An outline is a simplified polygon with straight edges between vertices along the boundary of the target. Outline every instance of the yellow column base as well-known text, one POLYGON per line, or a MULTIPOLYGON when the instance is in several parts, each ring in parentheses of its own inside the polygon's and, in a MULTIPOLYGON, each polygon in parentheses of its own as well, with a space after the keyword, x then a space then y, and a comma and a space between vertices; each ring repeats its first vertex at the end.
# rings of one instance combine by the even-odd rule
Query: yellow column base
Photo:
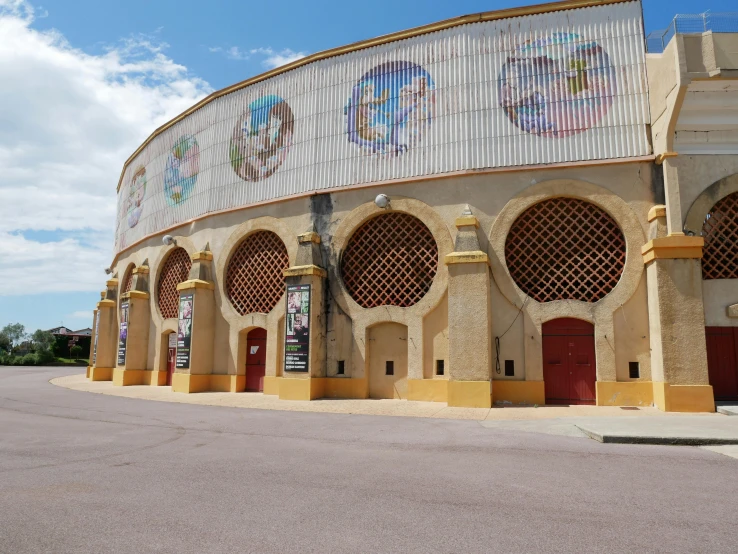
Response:
POLYGON ((545 387, 543 381, 523 381, 501 380, 494 380, 492 388, 492 398, 493 402, 509 402, 513 405, 545 405, 545 387))
POLYGON ((90 377, 89 377, 91 381, 111 381, 113 376, 113 368, 92 367, 90 371, 90 377))
POLYGON ((246 375, 210 375, 210 386, 209 390, 215 392, 244 392, 246 383, 246 375))
POLYGON ((281 379, 280 377, 272 376, 264 376, 264 387, 263 394, 268 395, 279 395, 279 382, 281 379))
POLYGON ((323 398, 350 399, 364 399, 368 398, 368 381, 365 379, 341 378, 322 378, 319 380, 323 381, 323 398))
POLYGON ((189 393, 204 392, 209 390, 210 380, 211 375, 194 375, 183 373, 175 373, 172 377, 172 389, 174 392, 189 393))
POLYGON ((139 385, 143 384, 144 376, 143 374, 148 372, 141 370, 128 370, 120 368, 114 368, 112 380, 114 386, 126 386, 139 385))
POLYGON ((284 377, 279 380, 279 400, 291 400, 306 401, 323 397, 324 386, 323 379, 311 378, 298 378, 284 377))
POLYGON ((448 389, 448 397, 447 401, 449 407, 486 408, 490 408, 491 404, 492 390, 490 381, 453 381, 449 380, 447 385, 448 389))
POLYGON ((606 381, 596 381, 596 406, 651 406, 654 401, 654 387, 652 382, 648 381, 614 382, 606 381))
POLYGON ((715 412, 715 405, 712 387, 708 385, 673 385, 661 382, 653 382, 653 394, 654 402, 659 409, 666 412, 715 412))
POLYGON ((448 380, 444 379, 408 379, 408 388, 407 399, 411 401, 448 402, 448 380))
POLYGON ((165 371, 147 371, 149 370, 143 372, 143 376, 141 384, 151 386, 166 386, 167 372, 165 371))

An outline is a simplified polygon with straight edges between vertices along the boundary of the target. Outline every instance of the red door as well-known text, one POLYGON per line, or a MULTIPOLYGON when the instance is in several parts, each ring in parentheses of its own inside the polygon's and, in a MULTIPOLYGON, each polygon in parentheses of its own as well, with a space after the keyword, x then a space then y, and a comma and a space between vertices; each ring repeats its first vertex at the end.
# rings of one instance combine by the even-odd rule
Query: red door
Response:
POLYGON ((263 392, 263 385, 265 373, 266 347, 267 331, 262 328, 257 328, 250 331, 247 336, 246 369, 246 391, 257 392, 263 392))
POLYGON ((167 376, 166 385, 171 387, 172 381, 172 377, 175 371, 176 357, 176 347, 169 347, 167 357, 167 376))
POLYGON ((716 400, 738 400, 738 327, 706 327, 706 336, 709 382, 713 389, 713 393, 716 400))
POLYGON ((571 318, 563 318, 543 323, 543 354, 545 394, 547 404, 595 404, 596 398, 595 384, 596 378, 594 335, 594 326, 588 322, 571 318))

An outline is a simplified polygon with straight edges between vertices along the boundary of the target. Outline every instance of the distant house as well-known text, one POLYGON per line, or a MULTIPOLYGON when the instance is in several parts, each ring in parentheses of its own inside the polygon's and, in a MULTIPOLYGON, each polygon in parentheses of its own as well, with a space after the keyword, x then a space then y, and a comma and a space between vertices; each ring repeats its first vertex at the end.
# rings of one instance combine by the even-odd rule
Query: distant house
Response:
POLYGON ((63 335, 73 337, 90 337, 92 333, 92 328, 87 328, 75 331, 71 330, 71 329, 64 326, 54 328, 50 329, 47 331, 56 336, 63 335))

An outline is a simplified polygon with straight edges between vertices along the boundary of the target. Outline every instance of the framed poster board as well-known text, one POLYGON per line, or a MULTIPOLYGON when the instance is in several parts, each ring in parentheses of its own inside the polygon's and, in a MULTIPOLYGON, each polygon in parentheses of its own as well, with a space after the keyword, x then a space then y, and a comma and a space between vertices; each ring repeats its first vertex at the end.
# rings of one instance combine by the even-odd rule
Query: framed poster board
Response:
POLYGON ((311 295, 311 285, 287 285, 287 299, 285 343, 285 372, 300 372, 305 373, 309 371, 309 343, 310 335, 309 331, 311 295))
POLYGON ((117 360, 117 366, 124 366, 126 358, 127 335, 129 315, 129 301, 123 301, 120 306, 120 317, 119 336, 117 360))
POLYGON ((177 338, 176 369, 190 368, 190 363, 193 315, 194 305, 194 292, 180 294, 177 338))
POLYGON ((98 311, 95 315, 95 320, 94 324, 95 334, 93 349, 92 366, 96 366, 96 357, 98 341, 99 331, 100 314, 98 309, 98 311))

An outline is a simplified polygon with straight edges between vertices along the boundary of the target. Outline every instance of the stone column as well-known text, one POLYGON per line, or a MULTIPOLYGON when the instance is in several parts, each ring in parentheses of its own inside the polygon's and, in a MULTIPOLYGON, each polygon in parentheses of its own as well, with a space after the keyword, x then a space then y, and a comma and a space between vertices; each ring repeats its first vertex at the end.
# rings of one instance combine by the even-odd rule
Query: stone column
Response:
POLYGON ((142 265, 133 269, 133 282, 131 290, 120 295, 121 311, 121 316, 124 316, 122 307, 127 305, 127 335, 124 356, 121 364, 121 354, 119 345, 118 364, 113 373, 113 384, 119 386, 149 384, 162 384, 166 383, 166 374, 162 372, 153 372, 147 369, 149 331, 150 327, 150 299, 148 279, 149 275, 149 268, 145 261, 142 265))
POLYGON ((90 380, 95 381, 107 381, 112 380, 114 367, 115 369, 118 341, 118 327, 117 300, 118 278, 113 278, 106 282, 105 298, 97 303, 97 331, 94 345, 96 342, 95 362, 90 371, 90 380))
POLYGON ((641 248, 647 275, 652 377, 654 402, 662 411, 693 412, 715 412, 713 393, 708 379, 704 311, 703 305, 701 261, 704 239, 675 233, 667 234, 667 230, 674 228, 674 221, 667 225, 667 210, 665 206, 654 206, 649 213, 649 242, 641 248))
POLYGON ((487 254, 481 251, 477 235, 478 221, 468 208, 456 221, 457 233, 454 252, 447 255, 445 260, 449 273, 448 298, 449 360, 448 406, 490 408, 492 391, 491 374, 492 355, 491 340, 491 311, 489 262, 487 254))
POLYGON ((188 279, 177 286, 180 296, 178 328, 177 365, 172 381, 172 391, 190 393, 209 390, 213 364, 213 347, 215 315, 214 284, 212 280, 212 254, 207 246, 204 251, 197 252, 192 256, 193 264, 188 279), (183 312, 190 301, 190 313, 183 312))
MULTIPOLYGON (((307 371, 293 371, 302 367, 302 362, 289 363, 287 348, 297 348, 287 335, 287 330, 291 324, 289 302, 285 320, 285 344, 280 346, 285 348, 284 371, 278 386, 280 399, 293 400, 310 400, 323 397, 324 392, 327 354, 326 347, 326 316, 324 292, 324 280, 328 274, 321 266, 321 257, 319 248, 320 237, 315 231, 298 235, 298 250, 296 258, 296 265, 284 270, 288 299, 290 289, 301 286, 309 286, 309 310, 307 371)), ((299 294, 304 294, 308 290, 302 289, 299 294)))
POLYGON ((92 327, 89 356, 88 365, 86 369, 86 378, 90 379, 90 373, 91 369, 94 364, 95 347, 95 342, 98 310, 96 308, 93 313, 92 327))

